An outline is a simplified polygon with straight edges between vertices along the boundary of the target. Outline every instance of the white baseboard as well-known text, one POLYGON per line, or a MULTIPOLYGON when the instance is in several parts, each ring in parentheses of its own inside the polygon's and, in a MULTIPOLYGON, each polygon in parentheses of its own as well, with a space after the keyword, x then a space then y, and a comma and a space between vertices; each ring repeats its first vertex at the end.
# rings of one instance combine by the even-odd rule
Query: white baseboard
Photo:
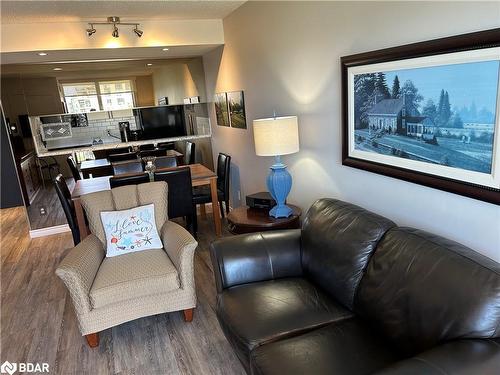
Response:
POLYGON ((68 224, 64 224, 62 225, 54 226, 50 227, 32 230, 31 229, 29 233, 31 238, 34 238, 47 236, 66 232, 71 231, 68 224))

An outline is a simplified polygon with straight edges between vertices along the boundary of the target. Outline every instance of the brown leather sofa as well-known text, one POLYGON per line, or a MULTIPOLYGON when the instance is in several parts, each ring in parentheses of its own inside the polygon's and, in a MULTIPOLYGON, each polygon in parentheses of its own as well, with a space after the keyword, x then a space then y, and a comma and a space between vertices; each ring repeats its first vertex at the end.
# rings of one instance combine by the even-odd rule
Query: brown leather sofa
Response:
POLYGON ((392 221, 348 203, 331 199, 321 199, 311 207, 301 229, 241 235, 219 240, 210 245, 217 287, 217 314, 222 329, 249 374, 500 374, 500 265, 460 244, 417 229, 397 227, 392 221))

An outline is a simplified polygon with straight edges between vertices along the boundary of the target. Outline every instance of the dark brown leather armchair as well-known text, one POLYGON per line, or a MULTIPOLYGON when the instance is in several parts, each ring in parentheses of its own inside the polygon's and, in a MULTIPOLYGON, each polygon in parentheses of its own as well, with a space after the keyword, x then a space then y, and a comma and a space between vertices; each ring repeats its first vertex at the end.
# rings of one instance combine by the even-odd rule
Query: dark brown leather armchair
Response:
POLYGON ((411 228, 400 228, 387 219, 356 206, 333 199, 321 199, 313 205, 305 218, 302 229, 242 235, 221 239, 210 245, 217 289, 217 315, 222 329, 249 374, 497 374, 500 368, 500 265, 459 244, 435 235, 411 228))

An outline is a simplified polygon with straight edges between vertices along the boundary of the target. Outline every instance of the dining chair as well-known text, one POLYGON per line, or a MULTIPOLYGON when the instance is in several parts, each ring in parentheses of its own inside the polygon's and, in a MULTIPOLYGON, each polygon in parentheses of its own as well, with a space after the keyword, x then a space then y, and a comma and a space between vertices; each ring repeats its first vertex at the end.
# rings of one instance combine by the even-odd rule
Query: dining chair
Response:
POLYGON ((144 171, 142 162, 138 160, 136 161, 112 163, 113 170, 113 174, 116 175, 135 173, 141 173, 144 171))
POLYGON ((196 236, 197 228, 196 206, 193 201, 192 192, 192 185, 191 172, 189 167, 182 167, 168 170, 154 172, 154 181, 165 181, 168 185, 168 219, 180 217, 185 217, 187 222, 187 227, 192 229, 192 234, 196 236))
POLYGON ((69 226, 72 233, 73 240, 75 247, 80 241, 80 234, 76 219, 76 214, 73 202, 71 198, 71 194, 68 187, 66 182, 62 174, 58 174, 53 181, 56 192, 61 204, 67 220, 69 226))
POLYGON ((73 157, 72 156, 68 156, 67 158, 67 162, 72 174, 75 181, 75 182, 82 179, 82 178, 79 171, 77 167, 77 165, 73 157))
POLYGON ((48 177, 49 181, 53 179, 52 175, 57 176, 60 172, 60 168, 59 164, 55 158, 51 156, 46 157, 38 158, 37 159, 43 183, 45 184, 45 180, 43 172, 46 170, 48 173, 48 177))
MULTIPOLYGON (((223 201, 225 203, 226 213, 229 213, 229 190, 230 170, 231 156, 223 153, 219 153, 217 163, 217 192, 221 215, 224 219, 223 201)), ((193 201, 197 204, 201 204, 212 203, 210 189, 204 185, 193 189, 193 201)))
POLYGON ((165 156, 166 154, 166 150, 164 149, 155 149, 151 150, 140 151, 140 153, 139 153, 141 158, 146 157, 158 157, 165 156))
POLYGON ((177 167, 177 159, 176 157, 168 156, 164 156, 162 157, 158 157, 154 160, 154 164, 156 168, 156 169, 167 168, 172 168, 177 167))
POLYGON ((184 158, 184 161, 186 165, 195 164, 195 152, 196 150, 195 143, 194 143, 187 141, 186 142, 184 158))
POLYGON ((124 152, 126 153, 111 154, 108 156, 108 160, 112 163, 115 162, 131 160, 136 160, 137 158, 137 154, 134 152, 124 152))
POLYGON ((128 185, 136 185, 144 183, 150 182, 149 174, 145 172, 146 173, 134 174, 127 174, 115 176, 110 177, 109 182, 111 188, 128 185))

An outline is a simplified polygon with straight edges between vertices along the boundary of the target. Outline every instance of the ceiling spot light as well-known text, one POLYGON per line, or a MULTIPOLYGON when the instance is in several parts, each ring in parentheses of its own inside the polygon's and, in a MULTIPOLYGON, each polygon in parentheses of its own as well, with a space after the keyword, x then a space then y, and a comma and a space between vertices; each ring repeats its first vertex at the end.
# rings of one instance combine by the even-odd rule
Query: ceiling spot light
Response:
POLYGON ((119 36, 119 32, 117 27, 116 26, 115 24, 113 30, 112 35, 114 38, 118 38, 119 36))
POLYGON ((56 67, 52 69, 55 71, 59 71, 64 70, 60 67, 56 67))
POLYGON ((45 52, 40 52, 36 54, 39 56, 45 56, 49 55, 45 52))
POLYGON ((93 35, 95 32, 96 34, 96 30, 93 25, 94 24, 90 24, 90 28, 86 29, 87 34, 89 37, 93 35))
POLYGON ((170 50, 168 49, 170 48, 164 48, 161 50, 166 51, 170 50))
POLYGON ((150 63, 147 63, 147 66, 152 66, 154 64, 150 63))
POLYGON ((143 31, 138 29, 137 26, 136 24, 136 26, 133 30, 133 31, 138 37, 142 37, 143 33, 143 31))

